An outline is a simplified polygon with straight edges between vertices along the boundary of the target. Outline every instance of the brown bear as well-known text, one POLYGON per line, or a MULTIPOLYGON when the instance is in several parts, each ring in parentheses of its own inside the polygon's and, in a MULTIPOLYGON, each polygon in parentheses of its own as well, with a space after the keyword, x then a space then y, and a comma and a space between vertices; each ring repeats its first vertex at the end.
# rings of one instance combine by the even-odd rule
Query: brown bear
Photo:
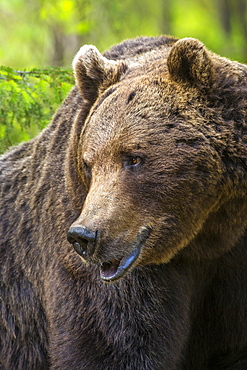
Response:
POLYGON ((144 38, 125 41, 101 55, 94 46, 83 46, 73 61, 76 84, 48 127, 34 139, 9 150, 0 160, 1 205, 0 280, 0 370, 46 369, 72 370, 242 370, 247 369, 247 133, 247 66, 220 57, 209 51, 198 40, 187 38, 179 40, 171 37, 144 38))

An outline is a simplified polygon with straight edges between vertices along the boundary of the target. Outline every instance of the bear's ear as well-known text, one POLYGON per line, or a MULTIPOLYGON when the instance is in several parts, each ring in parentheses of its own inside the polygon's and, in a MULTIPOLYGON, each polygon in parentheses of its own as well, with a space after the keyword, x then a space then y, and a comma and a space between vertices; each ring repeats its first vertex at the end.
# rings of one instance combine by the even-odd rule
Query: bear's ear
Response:
POLYGON ((169 72, 172 79, 177 82, 189 84, 201 88, 210 88, 213 82, 214 78, 214 69, 211 57, 209 53, 203 44, 199 41, 195 39, 191 38, 185 38, 176 42, 173 46, 168 56, 167 63, 169 72))
POLYGON ((73 61, 73 67, 76 83, 84 99, 87 100, 90 104, 94 103, 98 95, 100 90, 102 91, 111 85, 119 81, 121 74, 127 69, 127 65, 122 61, 116 61, 110 60, 104 57, 98 50, 95 46, 91 45, 84 45, 78 52, 75 57, 73 61))

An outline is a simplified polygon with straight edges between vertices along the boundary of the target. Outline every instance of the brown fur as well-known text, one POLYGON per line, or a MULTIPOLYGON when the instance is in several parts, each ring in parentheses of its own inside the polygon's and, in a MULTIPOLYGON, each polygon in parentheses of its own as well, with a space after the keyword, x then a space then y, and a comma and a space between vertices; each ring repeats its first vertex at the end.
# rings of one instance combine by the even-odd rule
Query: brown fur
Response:
POLYGON ((73 64, 77 86, 71 92, 46 129, 36 139, 12 149, 1 158, 0 167, 1 202, 0 287, 0 369, 88 369, 107 370, 214 369, 243 370, 247 368, 247 274, 246 245, 247 201, 246 197, 247 174, 246 84, 247 70, 245 66, 210 53, 198 40, 159 37, 129 40, 112 48, 102 56, 95 47, 85 46, 78 52, 73 64), (66 240, 67 230, 69 240, 82 257, 77 254, 66 240), (136 257, 130 265, 126 264, 135 253, 136 257))

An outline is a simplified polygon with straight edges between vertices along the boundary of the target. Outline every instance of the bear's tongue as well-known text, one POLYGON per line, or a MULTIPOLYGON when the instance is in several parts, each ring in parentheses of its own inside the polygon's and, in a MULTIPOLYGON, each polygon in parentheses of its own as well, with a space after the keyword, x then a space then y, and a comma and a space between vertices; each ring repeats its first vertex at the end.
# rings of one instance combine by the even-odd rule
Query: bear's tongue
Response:
POLYGON ((101 279, 106 280, 110 279, 115 276, 116 273, 120 263, 120 260, 114 260, 116 261, 107 262, 103 262, 100 269, 101 279))
POLYGON ((100 271, 100 276, 103 281, 108 282, 113 282, 123 277, 134 263, 137 259, 140 253, 141 248, 139 242, 133 252, 119 260, 114 260, 110 262, 104 262, 101 264, 100 271))

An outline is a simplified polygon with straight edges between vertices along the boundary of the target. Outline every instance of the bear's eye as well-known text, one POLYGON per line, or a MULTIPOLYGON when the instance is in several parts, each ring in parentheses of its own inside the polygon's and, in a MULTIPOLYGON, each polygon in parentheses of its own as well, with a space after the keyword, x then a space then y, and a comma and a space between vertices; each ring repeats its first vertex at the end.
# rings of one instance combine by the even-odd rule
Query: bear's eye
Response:
POLYGON ((129 160, 130 165, 135 165, 133 166, 140 164, 141 162, 141 158, 139 157, 131 157, 129 160))
POLYGON ((123 163, 123 167, 126 168, 136 168, 143 164, 144 160, 142 157, 138 156, 126 156, 128 157, 124 158, 123 163))

